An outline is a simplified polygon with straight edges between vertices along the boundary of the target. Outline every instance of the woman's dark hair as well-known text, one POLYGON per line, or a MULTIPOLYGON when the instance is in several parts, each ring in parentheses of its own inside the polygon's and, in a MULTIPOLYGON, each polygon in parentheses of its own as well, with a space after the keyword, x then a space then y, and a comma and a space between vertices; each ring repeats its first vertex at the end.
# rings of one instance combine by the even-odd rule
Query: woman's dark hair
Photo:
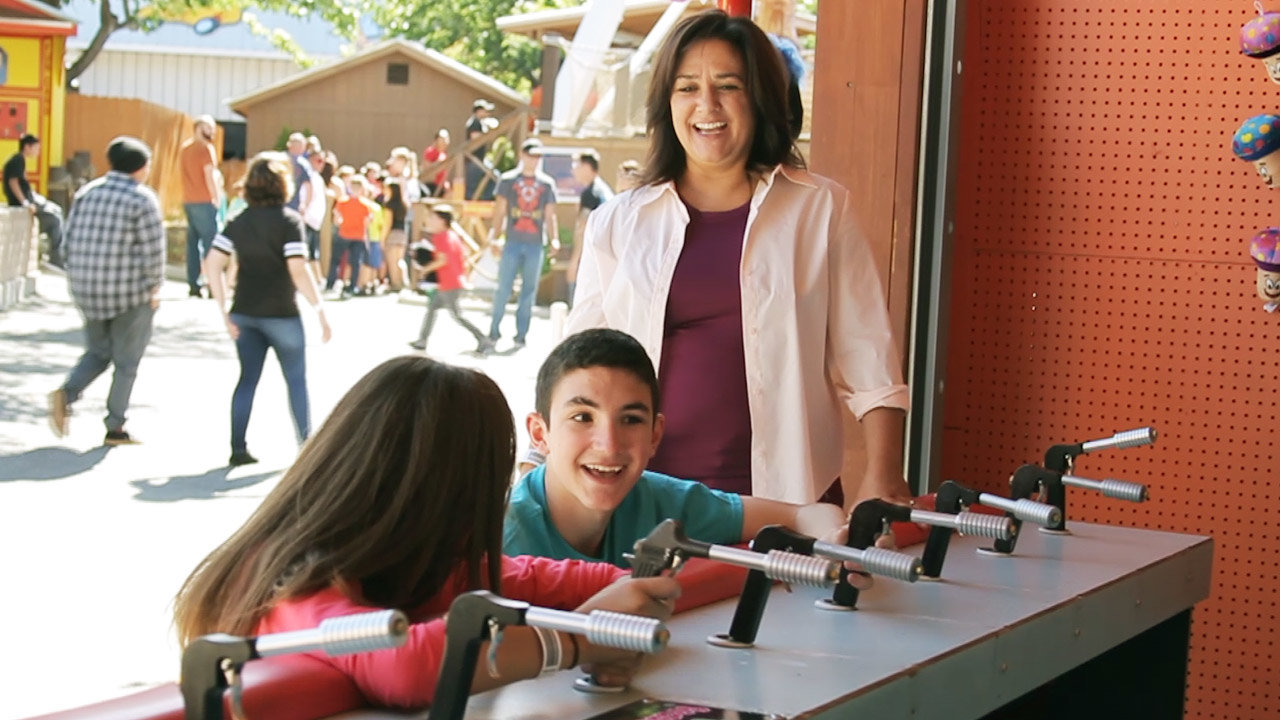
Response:
POLYGON ((478 371, 446 365, 422 356, 405 356, 386 361, 366 375, 345 395, 278 484, 243 526, 197 566, 175 598, 175 620, 182 644, 215 631, 247 636, 276 602, 337 586, 352 600, 364 605, 409 610, 438 595, 457 574, 460 592, 483 588, 499 592, 503 514, 515 458, 515 430, 509 406, 496 383, 478 371))
POLYGON ((385 206, 394 212, 401 211, 405 211, 407 208, 403 198, 403 191, 399 182, 391 182, 383 186, 388 195, 385 206))
POLYGON ((746 89, 754 120, 754 135, 747 159, 748 171, 765 172, 780 164, 798 168, 806 166, 790 131, 792 110, 788 99, 790 78, 779 53, 766 34, 748 18, 728 15, 722 11, 713 9, 692 16, 678 23, 656 58, 647 98, 646 124, 651 140, 649 153, 640 180, 641 184, 656 184, 680 178, 686 168, 687 156, 675 132, 670 104, 679 66, 689 46, 703 40, 723 40, 735 48, 743 62, 746 89))
POLYGON ((262 152, 255 156, 251 162, 245 177, 244 198, 248 206, 283 206, 294 193, 292 163, 287 155, 277 152, 262 152))

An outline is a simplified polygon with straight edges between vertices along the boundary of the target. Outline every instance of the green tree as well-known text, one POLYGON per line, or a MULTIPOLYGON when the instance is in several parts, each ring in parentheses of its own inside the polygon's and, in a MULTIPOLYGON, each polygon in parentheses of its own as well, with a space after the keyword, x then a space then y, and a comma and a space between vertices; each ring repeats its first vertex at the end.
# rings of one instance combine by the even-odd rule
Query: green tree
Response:
POLYGON ((506 34, 497 28, 496 21, 501 16, 552 8, 574 7, 583 4, 580 0, 406 0, 391 2, 363 0, 365 4, 362 8, 387 34, 421 42, 426 46, 435 49, 520 91, 527 91, 537 79, 541 64, 541 46, 528 38, 506 34))
MULTIPOLYGON (((81 75, 92 64, 112 33, 121 29, 151 31, 169 18, 228 10, 266 10, 284 12, 300 17, 317 17, 331 24, 338 35, 357 44, 364 40, 358 20, 369 17, 387 36, 416 40, 518 90, 529 90, 541 66, 541 46, 527 38, 509 35, 496 28, 497 17, 542 9, 579 6, 580 0, 405 0, 399 3, 382 0, 96 0, 100 23, 96 34, 67 70, 68 83, 81 75)), ((306 60, 288 34, 261 25, 251 13, 244 18, 254 30, 305 64, 306 60)), ((43 0, 58 9, 69 0, 43 0)))
MULTIPOLYGON (((168 18, 197 16, 221 11, 259 9, 286 12, 302 17, 315 15, 329 22, 340 35, 353 40, 357 35, 359 14, 338 0, 96 0, 99 22, 98 30, 85 49, 67 69, 67 82, 75 80, 92 64, 111 35, 118 30, 128 29, 146 32, 156 29, 168 18)), ((245 18, 256 31, 267 36, 276 46, 296 56, 299 51, 287 34, 264 29, 250 15, 245 18)), ((41 0, 59 10, 65 4, 64 0, 41 0)))

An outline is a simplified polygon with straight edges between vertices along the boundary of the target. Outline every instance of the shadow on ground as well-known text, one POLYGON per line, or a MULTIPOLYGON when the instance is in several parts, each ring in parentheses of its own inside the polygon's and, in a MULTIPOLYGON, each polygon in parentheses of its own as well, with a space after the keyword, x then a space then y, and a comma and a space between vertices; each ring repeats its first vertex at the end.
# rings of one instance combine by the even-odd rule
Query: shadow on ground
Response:
POLYGON ((276 470, 245 476, 230 478, 232 468, 225 466, 212 469, 202 474, 135 480, 130 482, 139 492, 133 499, 146 502, 172 502, 184 500, 194 500, 213 499, 224 493, 253 486, 280 474, 282 470, 276 470))
POLYGON ((84 452, 78 452, 66 448, 56 447, 40 448, 14 455, 0 457, 0 481, 36 480, 40 481, 62 479, 88 471, 98 464, 106 455, 110 448, 103 445, 84 452))

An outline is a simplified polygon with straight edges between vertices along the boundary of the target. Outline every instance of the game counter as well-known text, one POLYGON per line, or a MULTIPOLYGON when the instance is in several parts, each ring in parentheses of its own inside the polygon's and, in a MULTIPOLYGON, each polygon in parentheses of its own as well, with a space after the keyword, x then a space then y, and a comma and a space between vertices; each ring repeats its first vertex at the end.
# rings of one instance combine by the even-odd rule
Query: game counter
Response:
MULTIPOLYGON (((670 647, 647 661, 627 692, 609 695, 584 694, 571 688, 577 671, 517 683, 470 698, 465 716, 470 719, 592 718, 646 698, 790 718, 956 719, 990 717, 1182 717, 1191 608, 1209 595, 1213 544, 1211 538, 1074 522, 1068 535, 1047 534, 1025 525, 1013 556, 992 556, 976 552, 991 541, 968 537, 953 538, 940 581, 908 583, 877 578, 875 587, 861 594, 855 611, 831 611, 814 607, 830 590, 774 587, 753 649, 728 649, 710 646, 705 638, 728 630, 735 598, 672 617, 670 647)), ((407 717, 389 711, 362 710, 335 716, 343 720, 407 717)), ((703 713, 681 717, 739 717, 703 713)))

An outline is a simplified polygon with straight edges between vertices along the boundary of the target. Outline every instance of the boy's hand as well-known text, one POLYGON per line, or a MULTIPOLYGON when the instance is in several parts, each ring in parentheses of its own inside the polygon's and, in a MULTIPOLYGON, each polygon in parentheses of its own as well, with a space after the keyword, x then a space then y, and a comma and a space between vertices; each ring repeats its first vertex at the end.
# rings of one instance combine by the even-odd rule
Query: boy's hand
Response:
MULTIPOLYGON (((681 590, 675 580, 669 577, 623 578, 602 590, 575 610, 585 613, 598 609, 665 619, 669 617, 681 590)), ((580 637, 580 664, 585 671, 591 674, 597 684, 608 686, 626 686, 639 666, 643 654, 594 645, 580 637)))

